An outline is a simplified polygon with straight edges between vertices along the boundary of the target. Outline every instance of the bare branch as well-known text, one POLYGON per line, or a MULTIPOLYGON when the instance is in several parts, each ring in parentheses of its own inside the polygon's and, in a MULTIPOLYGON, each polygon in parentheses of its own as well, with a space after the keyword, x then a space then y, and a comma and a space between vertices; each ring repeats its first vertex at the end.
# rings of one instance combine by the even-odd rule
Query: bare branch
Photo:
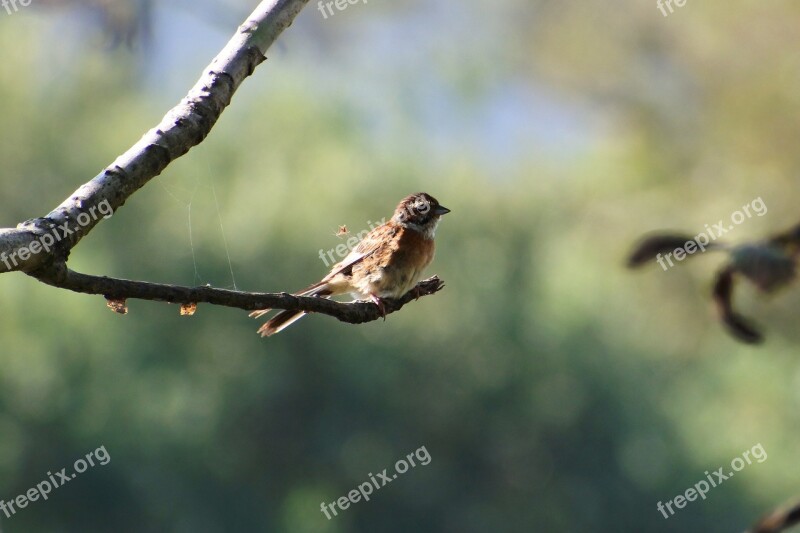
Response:
POLYGON ((100 210, 115 211, 135 192, 160 173, 173 161, 201 142, 209 133, 241 83, 265 58, 265 51, 290 24, 309 0, 266 0, 261 2, 224 48, 205 70, 202 76, 183 100, 166 114, 161 122, 97 176, 83 185, 45 217, 26 221, 14 229, 0 229, 0 273, 18 270, 30 272, 48 263, 66 261, 70 250, 104 217, 96 216, 100 210), (54 243, 45 247, 50 238, 45 235, 58 236, 54 243))
MULTIPOLYGON (((342 303, 324 298, 295 296, 287 293, 254 293, 214 288, 209 286, 191 287, 117 279, 74 272, 61 265, 54 265, 31 274, 44 283, 80 293, 102 295, 109 301, 117 302, 120 309, 124 309, 124 300, 137 299, 175 303, 186 305, 202 303, 231 307, 250 311, 265 308, 299 310, 330 315, 341 321, 354 324, 372 321, 382 317, 378 307, 372 303, 362 302, 342 303)), ((407 303, 420 297, 434 294, 443 288, 444 284, 436 275, 418 283, 416 287, 400 298, 383 300, 386 314, 398 311, 407 303)))
MULTIPOLYGON (((165 115, 160 124, 151 130, 100 174, 77 190, 59 206, 45 217, 24 222, 15 229, 0 229, 0 273, 21 270, 49 285, 82 293, 104 295, 113 311, 123 314, 127 312, 126 300, 131 298, 179 303, 183 315, 193 314, 199 302, 251 310, 269 308, 298 310, 326 314, 348 323, 368 322, 384 316, 373 303, 345 304, 322 298, 300 297, 284 293, 253 293, 204 287, 188 287, 135 281, 83 274, 70 270, 66 264, 71 249, 101 220, 110 216, 135 192, 207 136, 241 83, 265 58, 264 53, 309 0, 264 0, 256 9, 205 71, 201 78, 182 101, 165 115)), ((445 285, 436 277, 423 281, 401 298, 385 301, 385 314, 396 312, 412 299, 438 292, 445 285)))

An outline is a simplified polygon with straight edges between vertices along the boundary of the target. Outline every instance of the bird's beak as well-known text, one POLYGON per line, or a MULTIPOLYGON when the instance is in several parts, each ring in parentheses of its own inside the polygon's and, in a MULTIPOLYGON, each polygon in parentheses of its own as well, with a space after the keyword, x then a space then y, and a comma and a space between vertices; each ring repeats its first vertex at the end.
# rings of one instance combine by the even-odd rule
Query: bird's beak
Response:
POLYGON ((435 215, 440 216, 449 213, 450 211, 449 209, 443 206, 440 205, 435 208, 434 213, 435 215))

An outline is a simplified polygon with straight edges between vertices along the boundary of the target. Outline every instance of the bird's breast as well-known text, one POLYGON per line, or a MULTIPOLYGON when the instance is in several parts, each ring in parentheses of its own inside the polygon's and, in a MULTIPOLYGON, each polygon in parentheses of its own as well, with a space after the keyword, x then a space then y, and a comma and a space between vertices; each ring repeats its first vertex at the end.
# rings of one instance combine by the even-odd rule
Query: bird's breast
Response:
POLYGON ((426 238, 418 232, 406 229, 399 235, 394 248, 388 260, 379 273, 379 279, 375 280, 379 290, 379 295, 386 297, 400 297, 413 287, 420 279, 424 270, 433 259, 435 248, 433 240, 426 238))

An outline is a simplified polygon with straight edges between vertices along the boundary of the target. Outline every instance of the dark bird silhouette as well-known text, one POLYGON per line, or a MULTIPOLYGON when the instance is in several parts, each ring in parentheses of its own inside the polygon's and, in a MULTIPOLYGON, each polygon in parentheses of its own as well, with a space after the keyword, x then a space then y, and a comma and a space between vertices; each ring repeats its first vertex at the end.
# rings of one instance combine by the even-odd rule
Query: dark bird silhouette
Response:
POLYGON ((779 533, 788 529, 800 523, 800 501, 790 506, 779 509, 761 519, 754 527, 750 529, 748 533, 779 533))
POLYGON ((670 232, 655 233, 644 237, 636 244, 628 257, 627 266, 633 270, 655 260, 665 268, 663 258, 682 249, 680 261, 694 255, 702 255, 696 251, 727 251, 730 259, 716 274, 712 291, 712 297, 721 321, 729 333, 742 342, 755 345, 763 342, 764 337, 758 326, 733 308, 733 293, 736 281, 743 277, 764 293, 772 293, 791 284, 797 276, 798 260, 800 256, 800 224, 786 231, 762 241, 731 246, 716 242, 701 242, 698 238, 670 232))

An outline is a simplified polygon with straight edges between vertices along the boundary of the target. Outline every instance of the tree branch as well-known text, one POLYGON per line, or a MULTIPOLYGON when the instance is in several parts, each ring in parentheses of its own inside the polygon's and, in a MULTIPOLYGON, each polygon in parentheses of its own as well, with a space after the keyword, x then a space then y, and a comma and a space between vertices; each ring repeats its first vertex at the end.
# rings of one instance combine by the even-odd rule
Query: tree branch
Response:
MULTIPOLYGON (((56 265, 35 271, 32 275, 44 283, 76 292, 103 296, 116 304, 113 308, 121 310, 125 309, 124 300, 131 298, 185 304, 206 303, 251 311, 261 309, 293 309, 329 315, 343 322, 355 324, 373 321, 381 317, 378 307, 372 303, 362 302, 342 303, 324 298, 295 296, 287 293, 255 293, 213 288, 209 286, 191 287, 135 281, 83 274, 70 270, 64 266, 56 265)), ((443 288, 444 284, 436 275, 418 283, 416 287, 400 298, 383 300, 386 314, 398 311, 407 303, 420 297, 434 294, 443 288)))
POLYGON ((123 205, 130 196, 165 169, 170 163, 201 142, 209 133, 241 83, 265 59, 265 51, 290 24, 309 0, 266 0, 261 2, 224 48, 210 64, 185 98, 165 115, 161 122, 97 176, 83 185, 46 216, 21 223, 14 229, 0 229, 0 273, 18 270, 30 272, 49 263, 66 261, 70 250, 103 218, 123 205))
MULTIPOLYGON (((127 310, 125 301, 132 298, 183 304, 182 311, 191 314, 198 302, 250 310, 270 308, 299 310, 326 314, 348 323, 361 323, 375 320, 382 315, 375 304, 360 302, 345 304, 322 298, 300 297, 284 293, 254 293, 203 287, 188 287, 135 281, 83 274, 70 270, 66 264, 70 251, 101 220, 109 217, 133 194, 161 172, 173 161, 204 140, 232 98, 239 85, 264 59, 266 50, 290 24, 309 0, 264 0, 259 5, 215 59, 183 100, 166 114, 160 123, 96 177, 82 186, 45 217, 26 221, 14 229, 0 229, 0 273, 20 270, 49 285, 81 293, 105 296, 111 308, 124 314, 127 310)), ((386 314, 397 311, 413 299, 438 292, 445 284, 435 276, 422 282, 402 297, 384 302, 386 314)))

